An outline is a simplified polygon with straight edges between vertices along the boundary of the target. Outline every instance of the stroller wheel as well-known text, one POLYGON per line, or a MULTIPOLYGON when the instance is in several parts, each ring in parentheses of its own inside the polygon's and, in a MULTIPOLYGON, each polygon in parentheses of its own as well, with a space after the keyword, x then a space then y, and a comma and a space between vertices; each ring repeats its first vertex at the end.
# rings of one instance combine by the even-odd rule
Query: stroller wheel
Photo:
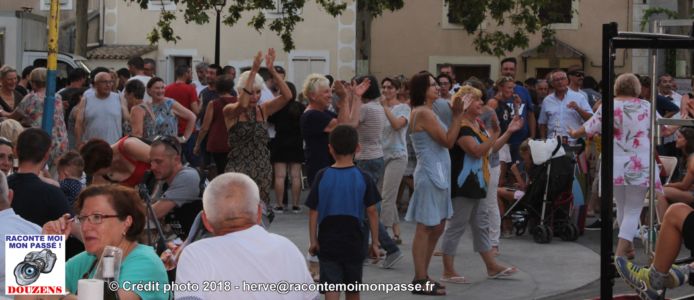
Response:
POLYGON ((551 242, 553 234, 551 229, 549 226, 545 225, 539 225, 534 229, 533 234, 533 238, 536 243, 544 244, 549 243, 551 242))
POLYGON ((560 235, 560 238, 564 241, 576 241, 579 235, 577 226, 573 223, 571 222, 562 227, 562 231, 560 235))

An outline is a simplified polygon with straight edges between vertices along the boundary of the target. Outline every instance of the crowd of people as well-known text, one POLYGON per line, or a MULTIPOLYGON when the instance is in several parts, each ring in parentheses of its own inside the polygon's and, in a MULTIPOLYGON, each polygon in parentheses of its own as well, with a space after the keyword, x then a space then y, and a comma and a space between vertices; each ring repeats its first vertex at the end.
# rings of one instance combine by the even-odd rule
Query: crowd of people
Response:
MULTIPOLYGON (((119 280, 202 282, 206 280, 227 280, 344 283, 362 282, 364 260, 382 260, 381 268, 393 268, 404 256, 398 245, 411 242, 414 265, 413 284, 421 288, 412 292, 427 295, 446 295, 446 284, 470 283, 454 263, 459 242, 467 227, 471 227, 474 251, 480 253, 488 279, 513 278, 519 269, 498 262, 502 239, 510 235, 509 219, 501 219, 510 204, 521 198, 532 183, 534 165, 528 141, 535 139, 558 139, 567 146, 567 155, 580 155, 574 145, 584 145, 588 163, 587 180, 597 183, 602 101, 596 81, 577 66, 550 71, 544 78, 516 81, 516 59, 501 60, 501 77, 495 81, 473 77, 458 81, 453 66, 444 63, 435 75, 425 71, 413 75, 388 77, 360 76, 345 81, 321 74, 310 74, 299 88, 285 80, 284 69, 275 65, 275 50, 256 53, 249 68, 236 76, 236 68, 200 63, 193 68, 184 64, 175 68, 175 81, 168 84, 155 74, 156 63, 136 56, 127 62, 127 68, 114 71, 99 66, 89 73, 79 68, 70 72, 67 85, 56 93, 52 134, 40 130, 46 93, 46 68, 18 70, 5 65, 0 72, 0 234, 38 233, 65 234, 68 238, 66 275, 69 298, 77 294, 77 279, 93 277, 100 255, 108 245, 122 249, 124 258, 119 280), (265 230, 275 213, 302 213, 302 207, 308 207, 309 254, 319 261, 319 273, 311 274, 299 249, 287 239, 265 230), (192 243, 187 240, 199 212, 208 237, 192 243), (433 256, 442 256, 443 274, 435 280, 428 272, 433 256), (417 223, 413 238, 403 237, 399 225, 403 212, 405 221, 417 223), (170 250, 159 252, 148 246, 158 234, 170 250), (152 215, 163 225, 160 231, 149 218, 144 194, 151 199, 152 215), (306 199, 300 199, 304 176, 310 188, 306 199)), ((690 217, 693 204, 694 164, 688 164, 694 149, 694 129, 661 127, 664 138, 659 154, 680 157, 685 163, 683 180, 662 185, 659 177, 653 189, 658 195, 658 215, 662 225, 654 268, 637 268, 628 261, 636 255, 633 244, 650 179, 648 175, 651 103, 648 77, 622 73, 615 81, 614 160, 614 188, 619 235, 616 265, 629 281, 645 280, 653 291, 685 282, 682 268, 669 269, 674 257, 670 245, 678 246, 682 236, 688 248, 692 242, 687 226, 690 217)), ((674 91, 670 74, 658 77, 657 111, 661 117, 689 116, 694 110, 694 95, 680 96, 674 91)), ((118 290, 121 299, 168 299, 172 294, 118 290)), ((176 292, 176 299, 229 299, 229 293, 176 292)), ((599 215, 597 191, 585 191, 588 214, 599 215)), ((283 299, 313 299, 317 293, 286 294, 283 299)), ((341 293, 327 290, 325 299, 338 299, 341 293)), ((346 299, 359 299, 358 291, 347 290, 346 299)), ((599 221, 586 228, 599 228, 599 221)))

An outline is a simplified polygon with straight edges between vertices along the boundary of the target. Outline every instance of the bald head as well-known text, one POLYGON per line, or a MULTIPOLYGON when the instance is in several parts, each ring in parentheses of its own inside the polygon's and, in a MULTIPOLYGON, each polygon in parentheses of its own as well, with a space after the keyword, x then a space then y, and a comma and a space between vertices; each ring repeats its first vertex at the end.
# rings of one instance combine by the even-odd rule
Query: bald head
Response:
POLYGON ((257 215, 260 198, 258 186, 251 178, 244 174, 231 172, 225 173, 214 178, 207 187, 203 195, 203 210, 210 225, 217 229, 228 221, 245 220, 252 223, 257 223, 257 215))
POLYGON ((99 98, 103 98, 108 96, 112 89, 114 83, 110 73, 108 72, 99 72, 94 78, 94 87, 99 98))

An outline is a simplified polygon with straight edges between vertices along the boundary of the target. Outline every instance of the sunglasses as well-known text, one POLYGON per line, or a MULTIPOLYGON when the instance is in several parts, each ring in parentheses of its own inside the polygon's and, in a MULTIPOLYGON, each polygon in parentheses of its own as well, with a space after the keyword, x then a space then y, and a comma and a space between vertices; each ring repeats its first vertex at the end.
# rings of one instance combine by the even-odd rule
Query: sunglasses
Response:
POLYGON ((171 136, 165 135, 156 136, 152 143, 160 143, 173 149, 176 151, 176 155, 180 155, 182 150, 181 151, 181 146, 178 140, 171 136))
POLYGON ((568 74, 571 76, 580 77, 584 77, 584 72, 572 72, 568 74))

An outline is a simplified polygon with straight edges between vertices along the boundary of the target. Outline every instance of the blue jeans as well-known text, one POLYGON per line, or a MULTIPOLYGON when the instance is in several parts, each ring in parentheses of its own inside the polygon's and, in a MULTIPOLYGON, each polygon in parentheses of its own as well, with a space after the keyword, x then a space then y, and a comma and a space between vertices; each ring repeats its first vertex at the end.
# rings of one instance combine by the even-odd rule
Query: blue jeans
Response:
MULTIPOLYGON (((400 251, 394 240, 389 236, 383 224, 379 220, 378 227, 378 237, 380 246, 386 251, 387 255, 400 251)), ((365 253, 369 254, 370 228, 368 219, 365 219, 363 228, 364 240, 364 249, 366 249, 365 253)))
POLYGON ((183 155, 190 166, 194 168, 200 166, 200 157, 194 154, 193 151, 196 141, 198 133, 196 130, 189 138, 185 145, 184 143, 182 146, 183 155))
POLYGON ((385 164, 384 157, 368 160, 356 160, 356 164, 359 168, 370 176, 373 180, 377 186, 384 173, 385 164))

